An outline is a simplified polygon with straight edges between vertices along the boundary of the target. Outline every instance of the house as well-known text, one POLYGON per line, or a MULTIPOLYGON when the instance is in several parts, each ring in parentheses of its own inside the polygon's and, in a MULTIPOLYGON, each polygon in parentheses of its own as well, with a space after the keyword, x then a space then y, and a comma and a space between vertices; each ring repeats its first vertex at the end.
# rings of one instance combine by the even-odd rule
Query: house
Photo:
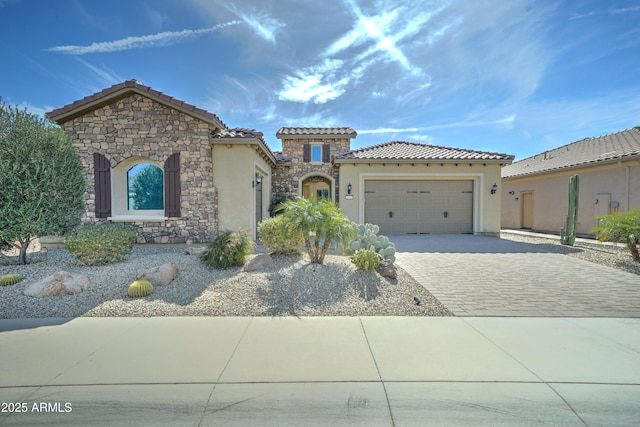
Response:
POLYGON ((323 197, 334 200, 352 221, 377 223, 384 234, 468 233, 498 235, 500 228, 499 180, 501 167, 514 160, 511 155, 442 147, 398 141, 352 150, 351 143, 358 133, 350 127, 323 128, 283 127, 275 134, 282 142, 282 151, 274 152, 268 147, 261 132, 252 129, 230 128, 216 115, 157 91, 135 80, 129 80, 47 113, 49 118, 60 125, 70 137, 83 163, 88 186, 83 224, 102 222, 119 222, 133 225, 139 228, 138 241, 142 243, 206 242, 225 229, 248 230, 255 239, 258 222, 270 215, 272 201, 288 197, 323 197))
POLYGON ((579 193, 577 233, 581 235, 590 235, 590 230, 596 225, 595 216, 640 208, 640 126, 595 138, 588 138, 518 161, 506 166, 502 169, 502 228, 521 229, 522 228, 557 234, 564 225, 568 210, 568 181, 571 175, 577 174, 579 178, 579 193))

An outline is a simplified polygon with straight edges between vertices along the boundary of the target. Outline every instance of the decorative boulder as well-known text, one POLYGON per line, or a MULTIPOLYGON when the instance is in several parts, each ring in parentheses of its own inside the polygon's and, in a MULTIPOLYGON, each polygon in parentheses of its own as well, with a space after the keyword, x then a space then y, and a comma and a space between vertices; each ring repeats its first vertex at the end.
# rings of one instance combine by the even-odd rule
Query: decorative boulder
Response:
POLYGON ((24 295, 38 297, 76 294, 84 291, 88 289, 90 284, 89 277, 85 275, 73 274, 64 271, 60 271, 37 282, 31 284, 26 287, 24 291, 24 295))
POLYGON ((205 251, 206 249, 206 247, 202 246, 204 247, 191 247, 187 248, 186 253, 188 255, 199 255, 205 251))
POLYGON ((251 259, 251 260, 244 265, 243 270, 245 272, 249 272, 260 271, 264 270, 273 266, 273 260, 269 254, 259 254, 251 259))
POLYGON ((136 278, 138 280, 146 280, 150 282, 155 286, 160 286, 169 284, 170 282, 174 280, 178 273, 176 264, 172 263, 166 263, 157 267, 151 268, 144 271, 138 274, 136 278))
POLYGON ((397 269, 390 260, 382 260, 376 270, 381 276, 386 278, 397 279, 397 269))

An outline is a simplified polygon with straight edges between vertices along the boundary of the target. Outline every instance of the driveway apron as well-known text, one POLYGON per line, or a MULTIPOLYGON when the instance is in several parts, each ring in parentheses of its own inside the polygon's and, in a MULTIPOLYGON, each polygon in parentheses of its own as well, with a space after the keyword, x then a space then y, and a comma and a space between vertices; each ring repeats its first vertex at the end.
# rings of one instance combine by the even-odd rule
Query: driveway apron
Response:
POLYGON ((457 316, 606 317, 640 317, 640 276, 561 254, 546 252, 544 246, 506 240, 495 237, 464 235, 398 235, 389 237, 395 243, 397 251, 397 264, 429 291, 457 316))

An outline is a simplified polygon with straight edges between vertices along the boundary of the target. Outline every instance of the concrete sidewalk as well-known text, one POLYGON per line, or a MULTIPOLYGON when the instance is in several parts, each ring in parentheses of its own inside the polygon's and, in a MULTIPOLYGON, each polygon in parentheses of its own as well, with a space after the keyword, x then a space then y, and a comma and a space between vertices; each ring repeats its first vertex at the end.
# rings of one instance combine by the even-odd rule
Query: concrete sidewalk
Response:
POLYGON ((453 425, 590 425, 636 425, 640 415, 640 319, 371 317, 351 318, 209 318, 203 317, 157 318, 0 319, 0 425, 58 424, 63 425, 364 425, 368 426, 453 425))

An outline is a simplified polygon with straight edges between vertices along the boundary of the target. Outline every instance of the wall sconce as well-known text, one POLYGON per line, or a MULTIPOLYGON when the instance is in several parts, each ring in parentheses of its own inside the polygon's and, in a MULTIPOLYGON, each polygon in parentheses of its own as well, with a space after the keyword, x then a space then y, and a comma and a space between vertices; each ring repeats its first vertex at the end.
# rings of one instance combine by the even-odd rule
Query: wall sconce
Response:
POLYGON ((494 183, 492 186, 490 191, 492 195, 496 193, 498 188, 497 183, 494 183))
POLYGON ((348 183, 347 188, 347 195, 351 195, 352 193, 352 184, 350 183, 348 183))
POLYGON ((255 175, 255 180, 252 181, 252 187, 254 187, 254 188, 262 182, 262 177, 257 171, 255 175))

